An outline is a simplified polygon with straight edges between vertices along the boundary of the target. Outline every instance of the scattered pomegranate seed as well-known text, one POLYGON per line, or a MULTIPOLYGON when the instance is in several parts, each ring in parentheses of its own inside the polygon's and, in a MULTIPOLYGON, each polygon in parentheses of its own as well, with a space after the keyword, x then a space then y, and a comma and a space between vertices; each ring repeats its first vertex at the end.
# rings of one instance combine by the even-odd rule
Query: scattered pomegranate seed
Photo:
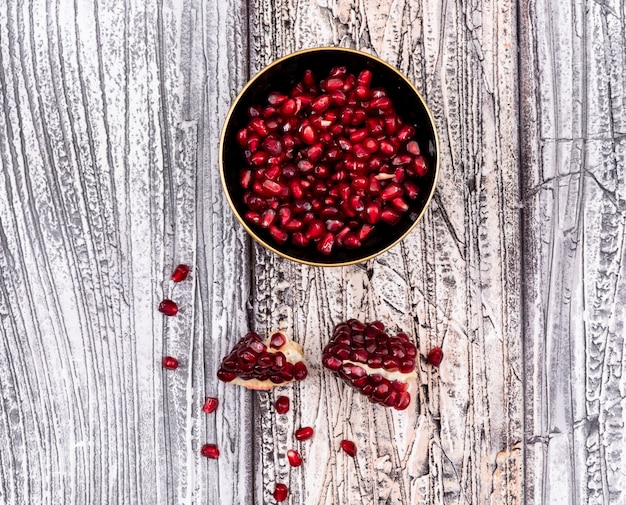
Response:
POLYGON ((342 450, 343 449, 350 457, 355 457, 357 451, 356 446, 353 441, 346 440, 342 440, 340 444, 342 450))
POLYGON ((169 356, 167 356, 163 358, 162 363, 163 368, 173 370, 177 368, 178 368, 179 364, 178 360, 176 358, 169 356))
POLYGON ((203 406, 202 409, 205 413, 209 414, 215 411, 217 408, 219 404, 219 400, 217 398, 213 397, 207 397, 203 406))
POLYGON ((296 467, 302 465, 302 458, 300 454, 295 450, 288 450, 287 452, 287 456, 289 463, 292 467, 296 467))
POLYGON ((275 409, 278 414, 284 414, 289 411, 290 405, 290 401, 288 397, 284 396, 279 396, 276 400, 274 405, 275 409))
POLYGON ((178 305, 174 301, 167 299, 160 301, 158 309, 160 312, 167 316, 175 316, 178 312, 178 305))
POLYGON ((274 499, 279 502, 286 500, 289 494, 289 490, 287 486, 286 485, 281 483, 277 483, 274 490, 273 495, 274 499))
POLYGON ((441 348, 437 347, 434 348, 429 351, 427 358, 428 363, 432 365, 433 366, 438 367, 441 363, 443 359, 444 355, 444 354, 441 348))
POLYGON ((190 271, 190 267, 185 264, 179 264, 174 270, 171 276, 172 281, 177 283, 186 280, 190 271))
POLYGON ((313 436, 314 432, 314 428, 306 426, 308 427, 302 427, 296 430, 295 433, 295 438, 300 441, 303 441, 309 439, 313 436))
POLYGON ((201 455, 207 458, 213 459, 217 459, 219 456, 219 450, 216 444, 204 444, 201 449, 201 455))

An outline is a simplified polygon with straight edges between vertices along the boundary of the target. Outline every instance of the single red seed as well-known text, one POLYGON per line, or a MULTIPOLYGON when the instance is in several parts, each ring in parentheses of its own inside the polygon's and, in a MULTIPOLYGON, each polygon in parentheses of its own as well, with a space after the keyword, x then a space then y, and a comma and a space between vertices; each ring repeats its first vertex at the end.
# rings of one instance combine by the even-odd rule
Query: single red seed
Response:
POLYGON ((160 312, 167 316, 175 316, 178 312, 178 306, 173 300, 165 299, 160 302, 158 309, 160 312))
POLYGON ((342 440, 340 444, 342 450, 343 449, 350 457, 355 457, 357 451, 356 446, 353 441, 346 440, 342 440))
POLYGON ((287 486, 286 485, 281 483, 277 483, 274 490, 273 495, 274 499, 279 502, 286 500, 289 494, 289 490, 287 486))
POLYGON ((275 409, 278 414, 284 414, 289 411, 290 405, 290 401, 288 397, 284 396, 279 396, 276 400, 274 404, 275 409))
POLYGON ((286 338, 285 335, 279 332, 275 332, 270 338, 270 347, 277 349, 281 348, 286 342, 286 338))
POLYGON ((301 455, 295 450, 291 449, 287 451, 287 456, 290 466, 295 467, 301 466, 302 464, 302 459, 301 455))
POLYGON ((314 428, 306 426, 308 427, 302 427, 296 430, 295 433, 295 438, 300 441, 303 441, 309 439, 313 436, 314 432, 314 428))
POLYGON ((217 459, 219 457, 220 453, 218 448, 216 444, 204 444, 201 449, 201 455, 207 458, 213 459, 217 459))
POLYGON ((307 377, 308 373, 308 370, 304 362, 300 361, 294 364, 293 375, 294 379, 299 381, 303 380, 307 377))
POLYGON ((432 365, 433 366, 438 367, 441 363, 443 359, 444 355, 443 351, 440 347, 436 347, 434 348, 429 351, 427 358, 428 363, 432 365))
POLYGON ((219 404, 219 400, 217 398, 213 397, 207 397, 203 406, 202 409, 205 413, 209 414, 215 411, 217 408, 219 404))
POLYGON ((172 280, 177 283, 186 280, 190 271, 190 267, 185 264, 179 264, 174 270, 171 276, 172 280))
POLYGON ((177 359, 173 357, 169 356, 167 356, 162 359, 162 364, 163 368, 171 370, 177 369, 179 365, 179 363, 177 359))
POLYGON ((414 159, 413 163, 413 167, 418 176, 424 176, 428 171, 428 165, 425 158, 422 156, 418 156, 414 159))

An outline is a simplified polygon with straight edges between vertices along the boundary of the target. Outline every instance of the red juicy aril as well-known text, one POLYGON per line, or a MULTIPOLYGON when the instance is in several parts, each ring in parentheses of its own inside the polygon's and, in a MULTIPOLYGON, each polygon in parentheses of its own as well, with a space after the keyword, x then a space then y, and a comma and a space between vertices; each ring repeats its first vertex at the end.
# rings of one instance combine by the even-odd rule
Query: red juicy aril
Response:
POLYGON ((409 209, 411 201, 418 199, 422 178, 428 173, 428 164, 416 139, 414 126, 402 122, 384 88, 372 86, 372 74, 368 69, 352 75, 345 67, 336 67, 323 79, 317 82, 309 69, 287 95, 277 92, 268 93, 267 104, 249 107, 249 124, 238 132, 237 139, 247 165, 240 170, 239 182, 244 191, 243 200, 248 209, 243 218, 254 227, 266 230, 275 242, 300 247, 315 247, 321 254, 330 255, 335 248, 358 249, 377 227, 397 224, 409 209))
POLYGON ((372 402, 402 410, 406 409, 410 402, 410 395, 407 389, 410 382, 415 380, 417 375, 415 371, 417 348, 410 340, 407 334, 402 332, 395 335, 389 335, 380 321, 365 324, 355 319, 351 319, 338 325, 334 328, 332 340, 323 349, 322 364, 370 399, 372 402))
POLYGON ((306 377, 308 372, 303 359, 302 349, 300 345, 288 339, 281 333, 275 333, 265 341, 256 332, 249 332, 239 341, 228 355, 224 357, 218 370, 217 377, 224 382, 244 386, 250 389, 261 390, 268 390, 276 386, 284 385, 295 380, 302 380, 306 377))

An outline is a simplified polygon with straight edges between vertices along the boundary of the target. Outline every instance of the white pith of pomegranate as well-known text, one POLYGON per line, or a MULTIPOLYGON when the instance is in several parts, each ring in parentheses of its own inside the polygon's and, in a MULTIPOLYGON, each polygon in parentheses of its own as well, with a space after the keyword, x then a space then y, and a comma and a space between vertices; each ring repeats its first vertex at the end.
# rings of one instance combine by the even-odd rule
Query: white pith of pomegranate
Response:
POLYGON ((357 75, 348 72, 347 67, 337 66, 321 81, 316 80, 310 70, 305 71, 303 78, 288 93, 272 92, 267 95, 267 104, 251 106, 248 110, 249 123, 236 134, 247 165, 240 170, 239 182, 244 191, 243 201, 247 208, 244 218, 251 226, 266 230, 276 243, 313 248, 327 256, 336 248, 359 249, 380 225, 395 226, 410 209, 410 203, 419 197, 422 180, 429 170, 428 163, 415 136, 416 126, 403 122, 384 88, 372 86, 372 71, 365 69, 357 75))
POLYGON ((401 332, 396 335, 389 335, 380 321, 365 324, 354 318, 337 325, 334 329, 332 338, 323 350, 322 359, 323 366, 330 370, 375 403, 401 410, 407 409, 411 399, 408 389, 409 384, 416 380, 417 374, 415 370, 417 353, 417 349, 406 333, 401 332))
POLYGON ((264 341, 256 332, 249 332, 238 342, 229 354, 224 357, 218 370, 217 377, 224 382, 236 385, 241 385, 249 389, 260 390, 267 390, 290 383, 295 380, 302 380, 306 377, 308 372, 303 359, 302 347, 279 332, 275 333, 264 341))

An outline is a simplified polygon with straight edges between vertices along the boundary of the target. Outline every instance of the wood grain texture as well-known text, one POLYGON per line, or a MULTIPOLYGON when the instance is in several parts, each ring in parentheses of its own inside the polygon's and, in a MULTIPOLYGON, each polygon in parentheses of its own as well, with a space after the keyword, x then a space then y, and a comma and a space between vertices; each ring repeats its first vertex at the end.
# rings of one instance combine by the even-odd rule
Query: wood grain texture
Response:
POLYGON ((535 1, 524 4, 520 13, 522 81, 523 175, 525 295, 526 415, 527 458, 526 475, 529 499, 538 504, 624 503, 626 487, 624 425, 626 419, 623 404, 625 382, 623 377, 625 302, 624 261, 624 223, 626 204, 624 173, 626 149, 626 39, 624 3, 619 1, 576 3, 535 1))
POLYGON ((263 470, 263 487, 256 500, 267 501, 275 480, 289 483, 292 503, 521 503, 522 393, 519 252, 520 234, 518 204, 515 18, 514 3, 484 4, 482 11, 454 3, 378 2, 257 1, 250 7, 251 65, 254 72, 273 59, 301 48, 319 45, 343 45, 373 52, 403 70, 422 89, 434 112, 442 139, 442 175, 436 199, 421 225, 401 245, 366 265, 327 269, 299 266, 255 248, 255 322, 260 332, 286 328, 304 346, 311 364, 310 379, 289 391, 294 407, 290 417, 276 416, 270 408, 275 395, 261 396, 258 405, 261 418, 257 444, 259 465, 263 470), (404 329, 414 336, 422 353, 442 344, 447 357, 439 372, 422 363, 416 401, 408 412, 397 413, 373 405, 320 368, 321 352, 335 324, 350 317, 384 320, 393 330, 404 329), (301 445, 306 464, 290 470, 284 454, 293 444, 292 431, 303 423, 316 426, 315 440, 301 445), (360 451, 354 460, 337 450, 341 438, 354 439, 360 451))
POLYGON ((249 399, 235 390, 222 393, 215 379, 215 360, 224 350, 229 334, 247 326, 247 238, 233 230, 233 220, 222 199, 214 166, 219 128, 235 88, 245 80, 245 66, 230 63, 242 54, 243 5, 157 4, 150 2, 48 2, 3 2, 0 8, 0 160, 0 329, 0 444, 0 503, 217 503, 219 495, 233 503, 249 502, 252 483, 246 445, 250 445, 249 399), (206 478, 218 468, 198 455, 201 444, 216 441, 223 447, 219 478, 206 478), (208 393, 222 396, 224 417, 209 418, 199 409, 208 393), (177 300, 182 310, 177 318, 165 319, 155 308, 164 296, 177 300), (192 265, 191 280, 175 286, 167 279, 179 261, 192 265), (174 372, 163 372, 160 361, 166 354, 176 356, 182 365, 174 372))

